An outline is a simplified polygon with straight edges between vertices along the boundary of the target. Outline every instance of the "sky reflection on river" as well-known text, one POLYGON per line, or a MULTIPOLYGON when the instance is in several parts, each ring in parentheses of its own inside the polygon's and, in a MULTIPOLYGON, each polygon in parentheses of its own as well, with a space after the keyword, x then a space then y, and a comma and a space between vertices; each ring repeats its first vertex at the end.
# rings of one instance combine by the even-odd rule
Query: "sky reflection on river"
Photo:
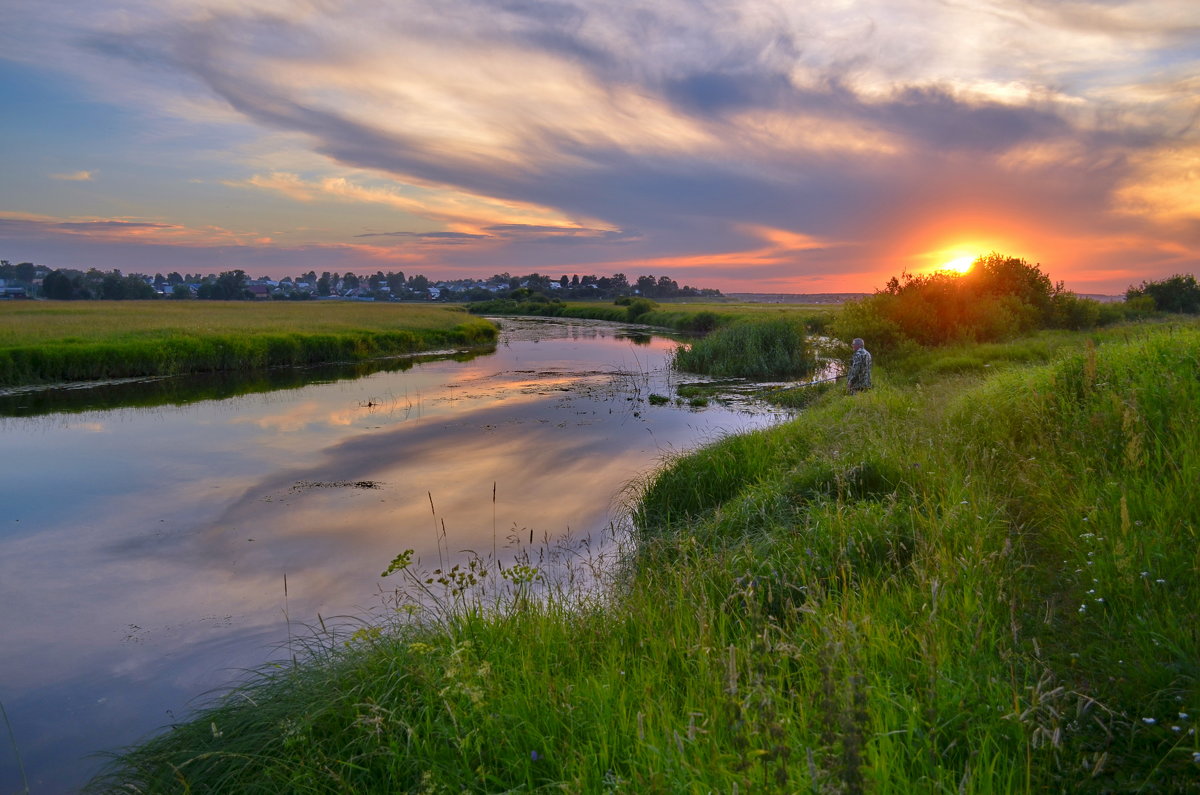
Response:
MULTIPOLYGON (((651 406, 649 394, 674 395, 673 376, 665 366, 673 342, 657 338, 636 344, 609 324, 508 321, 497 353, 463 362, 427 362, 405 371, 183 406, 112 410, 1 420, 0 503, 0 691, 33 792, 70 791, 96 767, 79 756, 131 742, 185 714, 190 700, 235 678, 237 671, 286 655, 285 574, 288 616, 298 624, 364 612, 379 606, 380 573, 394 555, 409 547, 427 564, 438 559, 437 537, 445 523, 445 549, 504 550, 509 533, 550 537, 603 535, 626 486, 667 456, 730 432, 773 422, 779 416, 759 408, 651 406)), ((23 787, 13 753, 0 752, 0 793, 23 787)))

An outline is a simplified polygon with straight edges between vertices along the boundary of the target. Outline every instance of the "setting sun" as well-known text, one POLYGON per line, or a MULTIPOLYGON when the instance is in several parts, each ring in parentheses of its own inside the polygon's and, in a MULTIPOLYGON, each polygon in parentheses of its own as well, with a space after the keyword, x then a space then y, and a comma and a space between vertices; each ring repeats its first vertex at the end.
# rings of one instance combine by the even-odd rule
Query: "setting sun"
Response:
POLYGON ((939 270, 951 271, 963 274, 969 271, 974 263, 976 258, 975 256, 967 255, 965 256, 960 256, 945 262, 940 266, 939 270))

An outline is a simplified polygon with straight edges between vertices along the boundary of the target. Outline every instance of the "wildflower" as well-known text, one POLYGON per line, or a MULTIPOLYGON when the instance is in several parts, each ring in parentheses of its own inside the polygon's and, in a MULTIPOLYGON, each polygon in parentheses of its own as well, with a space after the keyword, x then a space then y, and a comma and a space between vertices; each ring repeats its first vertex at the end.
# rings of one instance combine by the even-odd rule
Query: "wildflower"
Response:
POLYGON ((1089 533, 1084 533, 1079 536, 1082 539, 1089 539, 1095 537, 1095 533, 1087 532, 1089 533))
POLYGON ((1079 607, 1078 612, 1081 613, 1086 612, 1086 608, 1087 608, 1086 604, 1081 604, 1079 607))
POLYGON ((1189 719, 1189 714, 1185 712, 1179 712, 1178 714, 1180 719, 1185 720, 1189 719))
POLYGON ((542 757, 537 750, 531 750, 530 755, 531 761, 535 762, 544 757, 542 757))
POLYGON ((1156 583, 1161 584, 1166 584, 1167 580, 1160 578, 1159 578, 1155 580, 1156 583))
POLYGON ((1141 577, 1145 578, 1150 576, 1150 573, 1147 571, 1142 571, 1140 574, 1141 577))
POLYGON ((1193 752, 1193 762, 1197 764, 1200 764, 1200 752, 1193 752))
POLYGON ((1141 720, 1147 725, 1155 725, 1157 722, 1155 718, 1145 717, 1141 720))
POLYGON ((1089 594, 1093 594, 1095 593, 1095 589, 1090 589, 1086 592, 1089 594))
POLYGON ((1182 731, 1181 727, 1177 725, 1173 725, 1170 727, 1172 731, 1178 733, 1182 731))

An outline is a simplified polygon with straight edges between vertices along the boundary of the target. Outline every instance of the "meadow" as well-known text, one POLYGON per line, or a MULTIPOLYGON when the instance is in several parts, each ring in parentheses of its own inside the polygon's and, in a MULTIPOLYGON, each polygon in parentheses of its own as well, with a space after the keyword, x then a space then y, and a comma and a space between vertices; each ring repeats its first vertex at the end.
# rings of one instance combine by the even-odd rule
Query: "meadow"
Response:
POLYGON ((579 555, 600 588, 555 578, 536 556, 505 568, 483 558, 443 571, 416 571, 403 550, 384 572, 398 583, 393 620, 340 637, 319 630, 297 652, 297 663, 266 668, 204 712, 117 758, 93 790, 221 792, 565 791, 578 792, 840 792, 1193 791, 1200 786, 1200 688, 1200 550, 1194 483, 1200 460, 1200 326, 1179 322, 1129 325, 929 352, 915 374, 876 360, 876 389, 852 397, 837 389, 819 392, 793 421, 672 459, 630 492, 628 532, 615 532, 616 559, 579 555))
POLYGON ((88 302, 8 302, 0 308, 0 386, 184 373, 258 369, 267 367, 356 361, 441 348, 490 344, 496 340, 496 328, 489 322, 469 316, 460 307, 337 302, 88 302))

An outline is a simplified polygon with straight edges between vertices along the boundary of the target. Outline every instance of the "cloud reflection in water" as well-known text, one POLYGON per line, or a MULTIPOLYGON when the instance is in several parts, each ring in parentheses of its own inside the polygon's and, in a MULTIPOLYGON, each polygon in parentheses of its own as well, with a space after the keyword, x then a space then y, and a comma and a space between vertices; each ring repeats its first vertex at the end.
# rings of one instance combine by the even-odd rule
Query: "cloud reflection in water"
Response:
MULTIPOLYGON (((513 554, 505 545, 515 528, 524 539, 603 533, 625 488, 668 454, 709 440, 721 433, 772 422, 772 417, 714 406, 701 412, 646 403, 649 393, 673 394, 666 362, 673 343, 660 339, 636 346, 603 324, 512 323, 496 354, 466 362, 428 362, 410 370, 187 406, 8 421, 0 429, 7 452, 4 476, 28 486, 6 508, 6 526, 0 530, 0 598, 7 607, 0 658, 1 696, 20 733, 26 767, 68 789, 54 774, 84 752, 132 741, 182 712, 189 698, 234 679, 235 671, 284 654, 289 628, 284 619, 284 575, 287 579, 287 614, 299 625, 342 614, 361 616, 380 605, 380 572, 398 552, 411 547, 426 566, 435 566, 444 522, 443 551, 513 554)), ((0 789, 10 788, 8 768, 1 769, 0 789)))

